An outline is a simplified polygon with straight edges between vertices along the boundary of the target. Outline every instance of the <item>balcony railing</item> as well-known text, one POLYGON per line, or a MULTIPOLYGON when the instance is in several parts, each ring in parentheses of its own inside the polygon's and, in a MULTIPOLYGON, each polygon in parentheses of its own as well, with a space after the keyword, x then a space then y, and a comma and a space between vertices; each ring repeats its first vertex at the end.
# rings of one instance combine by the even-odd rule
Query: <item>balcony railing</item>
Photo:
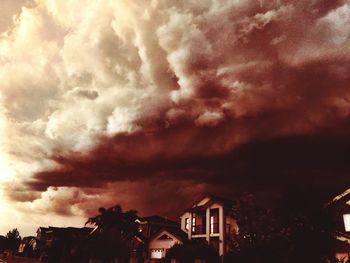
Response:
MULTIPOLYGON (((205 234, 206 234, 206 226, 204 225, 194 225, 196 226, 192 226, 192 234, 196 235, 205 234)), ((218 234, 219 232, 219 224, 217 223, 212 223, 211 225, 210 223, 209 233, 212 234, 218 234)))
POLYGON ((196 235, 205 234, 206 231, 205 226, 201 225, 196 225, 192 227, 192 234, 196 235))
POLYGON ((211 223, 210 226, 210 234, 215 234, 219 233, 219 224, 217 223, 211 223))

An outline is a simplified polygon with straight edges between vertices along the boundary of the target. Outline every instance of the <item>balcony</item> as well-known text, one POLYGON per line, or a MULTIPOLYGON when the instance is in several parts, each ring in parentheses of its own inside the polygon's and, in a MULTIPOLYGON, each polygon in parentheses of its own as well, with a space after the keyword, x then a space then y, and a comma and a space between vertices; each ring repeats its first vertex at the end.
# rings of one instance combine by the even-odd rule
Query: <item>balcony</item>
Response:
POLYGON ((217 223, 211 223, 210 226, 210 234, 218 234, 219 232, 219 224, 217 223))
POLYGON ((192 226, 192 234, 195 235, 199 235, 206 234, 206 232, 205 225, 194 225, 196 226, 192 226))

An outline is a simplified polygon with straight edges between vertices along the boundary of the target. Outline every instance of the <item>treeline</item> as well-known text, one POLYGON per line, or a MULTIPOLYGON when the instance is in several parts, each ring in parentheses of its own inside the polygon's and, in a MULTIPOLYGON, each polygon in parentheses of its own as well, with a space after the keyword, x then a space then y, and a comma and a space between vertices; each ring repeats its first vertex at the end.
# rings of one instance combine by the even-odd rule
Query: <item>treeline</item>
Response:
POLYGON ((0 236, 0 252, 8 251, 9 252, 14 253, 17 251, 21 241, 21 237, 17 228, 14 228, 7 233, 6 236, 0 236))

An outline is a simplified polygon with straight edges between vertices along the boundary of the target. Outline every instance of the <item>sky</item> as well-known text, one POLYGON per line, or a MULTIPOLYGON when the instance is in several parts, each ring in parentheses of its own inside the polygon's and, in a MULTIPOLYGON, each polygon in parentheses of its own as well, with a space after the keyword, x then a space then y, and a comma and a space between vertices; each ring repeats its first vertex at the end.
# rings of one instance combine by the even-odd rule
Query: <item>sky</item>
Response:
POLYGON ((201 193, 212 193, 233 199, 245 192, 253 192, 266 201, 294 187, 308 189, 310 195, 335 194, 349 187, 350 125, 350 6, 349 1, 307 0, 234 0, 147 0, 143 1, 111 0, 0 0, 0 235, 17 226, 22 235, 34 234, 38 226, 83 226, 88 217, 97 213, 99 207, 120 204, 126 209, 137 209, 141 215, 157 214, 175 218, 201 193))

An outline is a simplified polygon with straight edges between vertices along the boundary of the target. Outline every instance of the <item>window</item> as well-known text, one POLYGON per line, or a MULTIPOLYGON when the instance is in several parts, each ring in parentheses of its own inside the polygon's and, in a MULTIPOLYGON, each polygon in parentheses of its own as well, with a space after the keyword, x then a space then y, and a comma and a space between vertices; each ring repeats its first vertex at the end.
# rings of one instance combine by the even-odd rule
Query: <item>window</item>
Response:
POLYGON ((192 232, 195 232, 196 223, 196 219, 195 215, 193 215, 192 220, 192 232))
POLYGON ((190 225, 189 220, 189 218, 186 218, 185 221, 185 229, 188 230, 189 230, 190 225))
POLYGON ((213 209, 211 209, 210 214, 210 223, 209 221, 210 228, 210 232, 211 234, 215 234, 219 233, 219 212, 217 208, 213 209))
POLYGON ((153 259, 159 259, 163 258, 163 253, 164 249, 160 248, 156 249, 150 249, 150 255, 151 253, 150 257, 153 259))
POLYGON ((350 230, 350 214, 344 214, 343 217, 344 225, 346 233, 347 232, 349 232, 350 230))

